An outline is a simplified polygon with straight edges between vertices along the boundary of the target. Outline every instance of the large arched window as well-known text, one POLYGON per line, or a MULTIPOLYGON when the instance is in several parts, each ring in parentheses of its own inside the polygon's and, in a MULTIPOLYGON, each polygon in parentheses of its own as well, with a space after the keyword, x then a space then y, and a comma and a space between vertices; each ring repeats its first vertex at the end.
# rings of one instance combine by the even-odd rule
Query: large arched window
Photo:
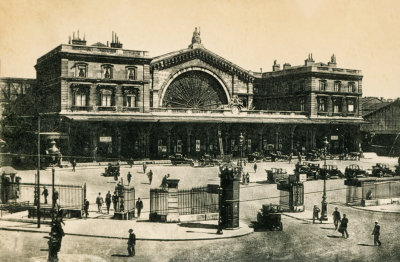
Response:
POLYGON ((228 101, 222 86, 220 84, 214 77, 207 73, 200 71, 189 71, 180 75, 168 86, 163 99, 163 106, 175 108, 189 108, 208 109, 217 108, 228 103, 228 101))

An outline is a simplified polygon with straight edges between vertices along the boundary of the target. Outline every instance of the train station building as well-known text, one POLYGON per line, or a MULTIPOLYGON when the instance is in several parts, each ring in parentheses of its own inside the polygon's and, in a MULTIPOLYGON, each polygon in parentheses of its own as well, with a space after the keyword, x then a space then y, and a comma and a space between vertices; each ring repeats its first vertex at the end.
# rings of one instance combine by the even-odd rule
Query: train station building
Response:
POLYGON ((138 159, 142 158, 161 159, 175 153, 181 153, 189 157, 199 157, 206 153, 219 156, 222 147, 225 154, 236 156, 257 152, 265 153, 270 150, 278 150, 287 153, 301 149, 308 150, 322 148, 324 137, 328 137, 330 153, 341 153, 345 150, 358 152, 360 143, 360 125, 363 121, 360 112, 360 99, 362 95, 362 73, 358 70, 337 67, 336 58, 333 54, 328 63, 315 62, 310 53, 302 66, 295 66, 285 63, 282 67, 275 61, 270 72, 252 72, 237 65, 205 48, 201 40, 200 32, 195 28, 191 42, 187 48, 156 57, 149 57, 149 52, 125 49, 114 33, 111 43, 87 45, 85 39, 73 35, 68 44, 62 44, 38 59, 35 67, 37 74, 36 83, 31 91, 42 113, 56 113, 56 120, 45 129, 42 143, 48 143, 48 139, 55 139, 63 154, 93 161, 109 159, 138 159), (240 141, 241 133, 244 140, 240 141))

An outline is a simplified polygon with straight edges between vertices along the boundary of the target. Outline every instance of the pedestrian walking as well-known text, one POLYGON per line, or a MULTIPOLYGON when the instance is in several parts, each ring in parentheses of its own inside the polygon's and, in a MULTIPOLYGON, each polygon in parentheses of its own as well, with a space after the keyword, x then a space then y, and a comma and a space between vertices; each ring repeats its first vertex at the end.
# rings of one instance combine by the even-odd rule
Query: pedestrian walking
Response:
POLYGON ((136 240, 136 236, 133 232, 133 229, 129 229, 129 235, 127 244, 128 246, 128 255, 131 256, 135 256, 135 248, 136 240))
POLYGON ((112 197, 110 191, 108 191, 108 194, 107 192, 105 200, 107 209, 107 214, 109 214, 110 206, 112 201, 112 197))
POLYGON ((335 230, 339 229, 338 228, 339 223, 341 219, 341 215, 340 212, 339 212, 337 207, 335 207, 335 211, 332 214, 333 218, 333 222, 335 226, 335 230))
POLYGON ((168 174, 163 177, 161 186, 163 190, 165 190, 167 186, 167 178, 171 175, 169 174, 168 174))
POLYGON ((257 169, 257 164, 255 162, 253 168, 254 169, 254 173, 256 173, 257 169))
POLYGON ((72 159, 71 163, 72 167, 72 171, 75 172, 76 165, 77 163, 76 164, 76 159, 74 159, 76 158, 72 159))
POLYGON ((84 212, 86 219, 88 217, 89 207, 89 201, 86 199, 85 198, 84 205, 84 212))
POLYGON ((243 171, 242 176, 242 184, 245 184, 246 182, 246 175, 243 171))
POLYGON ((48 204, 47 198, 49 194, 48 189, 44 186, 42 194, 43 195, 45 200, 44 204, 48 204))
POLYGON ((116 193, 116 191, 114 191, 114 194, 112 195, 112 199, 114 211, 115 213, 117 210, 118 197, 116 193))
POLYGON ((377 246, 381 246, 381 241, 379 240, 380 234, 380 226, 377 220, 375 223, 375 224, 372 234, 374 237, 374 246, 379 245, 377 246))
POLYGON ((133 159, 131 156, 129 160, 130 168, 134 167, 133 166, 133 159))
POLYGON ((130 172, 128 172, 127 176, 128 186, 130 184, 132 176, 130 172))
POLYGON ((289 164, 291 164, 291 161, 293 156, 293 152, 290 152, 288 160, 289 164))
POLYGON ((144 175, 146 172, 147 166, 145 162, 143 162, 143 171, 144 175))
POLYGON ((96 203, 98 207, 98 212, 101 213, 101 209, 104 201, 102 196, 101 195, 100 191, 96 199, 96 203))
MULTIPOLYGON (((313 212, 313 224, 315 224, 315 219, 319 220, 320 219, 319 216, 320 209, 316 206, 318 205, 314 205, 313 212)), ((322 219, 321 222, 322 224, 322 219)))
POLYGON ((137 215, 138 218, 140 218, 141 211, 143 208, 143 203, 141 199, 139 198, 141 197, 139 197, 136 203, 137 215))
POLYGON ((250 176, 248 172, 246 174, 246 184, 249 184, 250 180, 250 176))
POLYGON ((342 237, 344 238, 348 238, 349 236, 348 231, 347 233, 348 219, 346 216, 346 214, 343 214, 343 219, 342 217, 341 223, 338 230, 340 234, 341 233, 342 233, 342 237))
POLYGON ((151 169, 148 173, 149 184, 153 183, 152 182, 153 177, 153 173, 151 169))

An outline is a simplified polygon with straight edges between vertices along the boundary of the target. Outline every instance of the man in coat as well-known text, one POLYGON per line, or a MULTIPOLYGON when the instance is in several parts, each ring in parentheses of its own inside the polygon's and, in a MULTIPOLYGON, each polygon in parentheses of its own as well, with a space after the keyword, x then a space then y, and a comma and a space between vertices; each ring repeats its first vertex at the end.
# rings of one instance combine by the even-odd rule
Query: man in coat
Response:
POLYGON ((149 170, 148 176, 149 182, 150 185, 152 182, 153 174, 152 170, 149 170))
POLYGON ((88 212, 89 208, 89 201, 86 199, 85 198, 84 205, 84 212, 86 219, 88 216, 88 214, 89 210, 88 212))
POLYGON ((343 213, 343 219, 342 217, 341 223, 339 227, 339 232, 342 233, 342 237, 344 238, 348 238, 349 236, 348 231, 347 233, 348 220, 345 213, 344 215, 343 213))
POLYGON ((48 204, 47 198, 49 194, 48 191, 48 189, 44 186, 42 194, 44 196, 45 200, 44 204, 48 204))
POLYGON ((318 205, 314 205, 313 212, 313 224, 315 223, 315 219, 319 220, 319 215, 320 209, 316 206, 318 205))
POLYGON ((128 243, 128 252, 129 256, 135 256, 135 249, 136 239, 136 235, 133 233, 133 229, 129 229, 129 235, 127 245, 128 243))
POLYGON ((136 203, 137 215, 138 219, 140 217, 141 211, 143 208, 143 203, 141 199, 139 198, 141 197, 139 197, 136 203))
POLYGON ((117 210, 118 197, 116 193, 116 192, 115 190, 113 196, 112 194, 112 199, 114 210, 115 213, 117 210))
POLYGON ((337 207, 335 207, 335 211, 332 214, 333 218, 333 222, 335 226, 335 230, 339 229, 338 228, 339 223, 341 219, 341 215, 340 212, 339 212, 337 207))
POLYGON ((107 192, 105 200, 107 209, 107 214, 109 214, 110 207, 112 199, 110 191, 108 191, 108 194, 107 192))
POLYGON ((130 172, 128 172, 127 177, 128 184, 130 184, 132 176, 130 172))
POLYGON ((379 239, 380 235, 380 226, 376 220, 375 224, 372 234, 374 237, 374 243, 375 247, 376 245, 381 246, 381 243, 379 239))
POLYGON ((255 174, 257 170, 257 164, 255 162, 253 167, 255 174))
POLYGON ((102 212, 101 209, 104 201, 102 196, 101 195, 100 191, 96 199, 96 203, 98 207, 98 212, 100 213, 102 212))

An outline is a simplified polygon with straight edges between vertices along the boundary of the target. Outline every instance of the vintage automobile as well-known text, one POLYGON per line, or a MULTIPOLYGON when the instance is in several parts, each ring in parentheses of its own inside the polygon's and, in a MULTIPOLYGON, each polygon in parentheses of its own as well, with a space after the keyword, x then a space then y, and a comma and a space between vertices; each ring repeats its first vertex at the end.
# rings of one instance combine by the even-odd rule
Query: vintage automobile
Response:
POLYGON ((169 158, 171 161, 172 165, 194 165, 194 161, 183 156, 182 154, 176 153, 176 154, 169 156, 169 158))
POLYGON ((388 167, 388 165, 380 163, 377 163, 376 165, 372 167, 372 172, 371 176, 376 177, 387 177, 394 176, 394 172, 388 167))
POLYGON ((260 210, 257 215, 257 223, 260 228, 265 228, 269 230, 280 231, 284 230, 283 229, 283 225, 281 219, 281 214, 282 210, 281 206, 277 205, 271 205, 273 204, 266 205, 264 204, 260 210))
POLYGON ((257 152, 255 152, 253 153, 248 155, 248 161, 249 163, 261 161, 265 158, 264 157, 261 153, 257 152))
POLYGON ((289 156, 284 154, 283 155, 281 151, 277 151, 275 152, 271 152, 270 154, 270 158, 272 162, 278 161, 281 160, 288 160, 289 158, 289 156))
POLYGON ((359 178, 366 177, 367 175, 366 171, 361 169, 358 165, 354 164, 347 166, 345 170, 345 177, 348 179, 359 178))
POLYGON ((271 168, 271 170, 265 170, 267 174, 267 179, 269 183, 279 183, 279 181, 283 179, 287 179, 289 176, 285 169, 279 168, 271 168))
POLYGON ((101 174, 103 175, 101 176, 109 177, 113 177, 118 179, 118 176, 120 176, 120 166, 117 162, 116 164, 109 163, 107 167, 105 168, 105 172, 101 174))
POLYGON ((336 165, 323 165, 321 169, 320 170, 320 177, 324 178, 326 175, 326 179, 336 179, 343 178, 344 176, 342 172, 340 171, 336 165))
POLYGON ((219 165, 220 164, 219 161, 213 158, 212 157, 212 156, 208 154, 204 154, 199 160, 198 163, 200 167, 213 166, 219 165))
POLYGON ((304 162, 304 165, 307 165, 310 169, 309 173, 307 174, 307 178, 316 180, 320 178, 320 166, 321 165, 312 163, 306 162, 304 162))
POLYGON ((320 155, 319 155, 318 151, 314 150, 312 150, 306 154, 305 160, 308 161, 316 161, 320 159, 320 155))

